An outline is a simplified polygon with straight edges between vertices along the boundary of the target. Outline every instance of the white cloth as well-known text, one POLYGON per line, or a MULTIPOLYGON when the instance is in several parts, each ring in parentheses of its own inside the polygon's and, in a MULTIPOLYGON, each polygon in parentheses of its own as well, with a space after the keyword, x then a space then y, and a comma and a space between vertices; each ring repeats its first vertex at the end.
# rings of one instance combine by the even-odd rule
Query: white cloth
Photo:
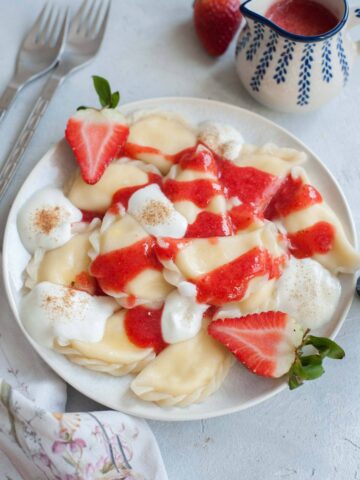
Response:
POLYGON ((1 313, 0 330, 0 480, 11 480, 147 480, 166 480, 167 476, 155 438, 145 421, 112 411, 75 413, 58 413, 64 411, 66 400, 66 385, 44 363, 24 337, 9 309, 1 279, 0 284, 0 309, 1 313))

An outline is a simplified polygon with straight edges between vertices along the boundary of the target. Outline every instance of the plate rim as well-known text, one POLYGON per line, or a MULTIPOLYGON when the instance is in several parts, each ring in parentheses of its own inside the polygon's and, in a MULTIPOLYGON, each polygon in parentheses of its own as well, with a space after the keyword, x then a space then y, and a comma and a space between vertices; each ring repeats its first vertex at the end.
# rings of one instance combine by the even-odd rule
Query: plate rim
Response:
MULTIPOLYGON (((24 187, 30 182, 30 177, 45 157, 50 156, 64 139, 62 138, 46 151, 30 171, 21 185, 13 201, 8 214, 4 231, 3 244, 2 274, 6 296, 12 312, 20 329, 31 345, 46 364, 62 379, 80 393, 94 401, 114 410, 137 417, 150 420, 171 422, 184 421, 190 421, 214 418, 246 410, 268 400, 284 390, 287 386, 285 380, 272 390, 240 405, 220 409, 214 412, 203 413, 199 412, 188 412, 183 408, 176 408, 171 411, 171 418, 148 414, 144 416, 126 408, 119 409, 110 402, 105 404, 97 399, 96 395, 92 395, 72 383, 67 374, 50 364, 38 345, 27 333, 22 324, 10 284, 10 278, 8 264, 9 256, 5 254, 8 250, 9 221, 13 215, 16 205, 24 187)), ((297 136, 275 122, 257 113, 242 107, 224 102, 204 98, 168 96, 170 97, 155 97, 123 104, 120 108, 124 107, 129 112, 147 108, 147 104, 160 103, 187 103, 213 105, 217 107, 239 111, 269 125, 270 128, 275 128, 282 133, 300 145, 305 151, 309 152, 315 161, 324 169, 336 188, 338 193, 342 199, 349 222, 349 232, 353 246, 358 249, 358 239, 354 219, 348 202, 343 191, 334 175, 323 161, 301 140, 297 136)), ((348 301, 330 337, 334 339, 342 328, 353 301, 353 295, 348 301)), ((355 288, 356 274, 347 274, 352 278, 352 282, 355 288)), ((161 409, 166 412, 166 409, 161 409)))

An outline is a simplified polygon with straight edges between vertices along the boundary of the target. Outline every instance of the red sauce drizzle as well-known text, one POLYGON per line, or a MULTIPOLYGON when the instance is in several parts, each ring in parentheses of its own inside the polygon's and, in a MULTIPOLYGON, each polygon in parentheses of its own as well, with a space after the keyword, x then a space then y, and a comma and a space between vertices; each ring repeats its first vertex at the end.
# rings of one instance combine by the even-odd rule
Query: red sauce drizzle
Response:
POLYGON ((152 309, 141 306, 139 306, 127 311, 124 324, 126 333, 130 341, 137 346, 141 348, 153 348, 158 355, 167 345, 163 339, 161 329, 161 318, 163 309, 152 309))
POLYGON ((99 255, 92 263, 90 269, 90 273, 97 278, 100 285, 103 291, 108 292, 120 293, 125 291, 127 284, 139 274, 146 269, 153 269, 161 271, 162 267, 155 254, 154 248, 155 242, 155 238, 146 238, 136 243, 124 248, 99 255))
POLYGON ((335 28, 339 21, 334 14, 324 6, 312 0, 277 0, 268 10, 265 15, 266 17, 285 30, 294 34, 309 36, 314 36, 323 34, 335 28))
POLYGON ((233 228, 234 232, 248 228, 253 222, 257 216, 256 215, 253 208, 246 204, 242 204, 232 208, 229 213, 233 228))
POLYGON ((104 213, 103 212, 99 212, 86 210, 81 209, 82 217, 82 222, 91 223, 92 220, 96 218, 102 219, 104 217, 104 213))
POLYGON ((320 203, 323 201, 321 194, 312 186, 308 184, 304 184, 301 178, 295 178, 290 174, 289 174, 271 201, 265 212, 265 218, 272 220, 278 217, 284 217, 290 215, 290 214, 307 208, 315 204, 320 203))
POLYGON ((183 170, 187 169, 209 173, 213 174, 216 178, 218 175, 218 168, 215 157, 211 151, 207 147, 199 150, 197 145, 196 147, 190 148, 184 151, 179 155, 177 159, 178 163, 183 170))
POLYGON ((237 197, 245 204, 250 205, 258 211, 263 211, 267 206, 273 196, 279 187, 280 181, 278 177, 252 167, 244 167, 238 166, 227 160, 218 158, 220 165, 220 180, 222 184, 227 190, 227 194, 228 198, 237 197))
POLYGON ((200 179, 184 182, 177 181, 172 179, 169 179, 164 183, 163 190, 165 194, 172 202, 191 201, 200 208, 206 208, 214 196, 222 194, 222 187, 215 181, 204 179, 200 179))
POLYGON ((300 259, 310 257, 316 254, 327 254, 333 247, 335 236, 335 231, 334 226, 326 222, 319 222, 310 227, 291 234, 287 234, 290 244, 290 251, 295 257, 300 259))
POLYGON ((194 223, 188 226, 185 236, 187 238, 203 238, 216 237, 229 236, 233 234, 232 227, 225 216, 211 212, 204 211, 199 213, 194 223))
POLYGON ((78 274, 77 274, 74 280, 71 284, 71 287, 78 290, 83 291, 91 295, 96 296, 100 296, 105 294, 101 289, 95 277, 91 276, 88 272, 84 271, 78 274))
POLYGON ((128 142, 124 147, 124 155, 133 159, 137 159, 140 158, 141 154, 147 154, 158 155, 164 158, 168 161, 175 164, 177 163, 183 154, 189 150, 193 150, 193 146, 189 149, 185 149, 173 155, 169 154, 165 154, 158 149, 148 146, 143 146, 128 142))
POLYGON ((112 204, 121 203, 127 210, 129 200, 133 193, 149 185, 153 184, 157 184, 160 186, 162 181, 162 177, 160 175, 150 172, 148 174, 148 182, 144 184, 122 188, 115 192, 112 199, 112 204))
POLYGON ((212 271, 193 281, 197 287, 197 300, 201 303, 209 303, 215 305, 221 305, 228 302, 239 301, 243 298, 247 290, 250 281, 254 278, 259 276, 268 275, 270 279, 280 277, 281 267, 285 259, 284 257, 273 259, 267 250, 255 247, 231 262, 212 271))

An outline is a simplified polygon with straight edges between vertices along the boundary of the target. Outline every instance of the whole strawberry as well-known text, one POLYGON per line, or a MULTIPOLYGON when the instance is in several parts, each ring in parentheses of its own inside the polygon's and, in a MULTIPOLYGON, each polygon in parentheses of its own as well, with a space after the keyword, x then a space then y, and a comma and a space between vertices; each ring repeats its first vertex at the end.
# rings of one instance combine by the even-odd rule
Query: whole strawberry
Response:
POLYGON ((205 48, 210 55, 217 56, 222 55, 227 49, 230 43, 234 37, 240 25, 241 20, 240 7, 240 0, 195 0, 194 5, 194 22, 196 31, 199 38, 205 48))

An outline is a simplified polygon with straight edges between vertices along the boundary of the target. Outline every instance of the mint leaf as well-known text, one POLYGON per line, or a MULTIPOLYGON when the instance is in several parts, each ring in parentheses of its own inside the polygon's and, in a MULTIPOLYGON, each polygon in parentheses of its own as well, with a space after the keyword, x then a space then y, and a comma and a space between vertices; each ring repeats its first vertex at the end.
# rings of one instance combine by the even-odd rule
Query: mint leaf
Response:
POLYGON ((111 94, 111 98, 110 107, 112 108, 116 108, 119 102, 120 98, 120 94, 118 91, 111 94))
POLYGON ((99 97, 100 104, 104 107, 110 107, 112 101, 111 90, 109 82, 104 78, 99 76, 95 76, 91 77, 93 78, 94 87, 99 97))

